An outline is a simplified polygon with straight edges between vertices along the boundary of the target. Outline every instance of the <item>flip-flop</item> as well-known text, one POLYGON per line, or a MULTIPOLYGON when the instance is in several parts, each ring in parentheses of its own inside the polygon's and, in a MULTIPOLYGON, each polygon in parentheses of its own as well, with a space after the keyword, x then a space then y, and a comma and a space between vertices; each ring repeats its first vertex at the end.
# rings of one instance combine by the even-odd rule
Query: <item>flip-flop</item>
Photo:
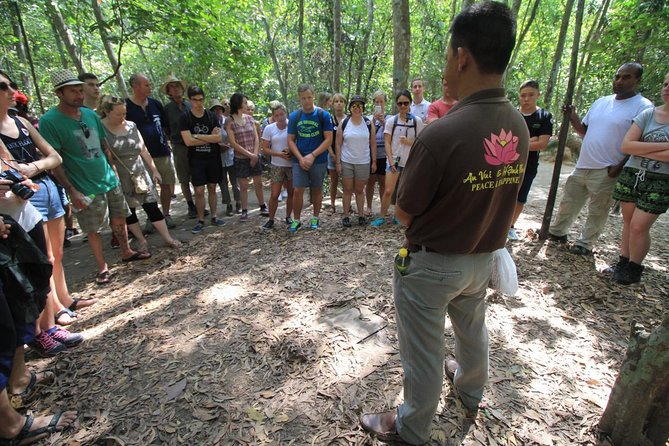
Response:
POLYGON ((129 262, 149 259, 152 255, 148 252, 135 252, 133 255, 127 258, 122 259, 123 262, 129 262))
POLYGON ((68 309, 72 311, 76 311, 78 306, 80 302, 89 302, 89 304, 84 306, 84 304, 80 307, 85 308, 92 305, 97 302, 98 299, 93 297, 86 297, 84 298, 73 298, 73 301, 68 308, 68 309))
POLYGON ((103 285, 109 283, 111 279, 112 273, 108 270, 102 272, 97 274, 95 280, 96 284, 101 285, 103 285))
POLYGON ((78 316, 74 309, 70 307, 71 308, 64 308, 56 313, 55 316, 54 320, 56 324, 64 326, 70 325, 74 322, 74 318, 78 316), (68 322, 64 322, 60 320, 62 315, 66 315, 71 318, 68 322))

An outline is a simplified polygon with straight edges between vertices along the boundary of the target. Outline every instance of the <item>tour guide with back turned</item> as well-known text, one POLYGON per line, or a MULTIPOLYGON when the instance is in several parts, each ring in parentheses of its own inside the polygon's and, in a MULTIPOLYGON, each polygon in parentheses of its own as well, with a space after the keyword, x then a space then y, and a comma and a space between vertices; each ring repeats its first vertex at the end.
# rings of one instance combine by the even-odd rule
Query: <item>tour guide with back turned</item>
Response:
POLYGON ((504 246, 528 154, 529 136, 527 127, 522 117, 506 98, 502 78, 515 43, 515 20, 509 7, 497 2, 481 2, 468 7, 453 21, 445 75, 452 96, 460 101, 447 115, 427 126, 414 143, 400 181, 395 215, 406 228, 406 240, 411 259, 404 276, 395 270, 393 283, 400 352, 404 373, 404 402, 396 409, 381 413, 362 415, 362 427, 385 440, 398 440, 414 445, 423 444, 430 439, 432 420, 440 400, 444 370, 444 316, 449 313, 455 337, 455 360, 448 361, 446 372, 470 417, 476 414, 488 376, 488 338, 485 320, 485 297, 492 270, 492 252, 504 246))

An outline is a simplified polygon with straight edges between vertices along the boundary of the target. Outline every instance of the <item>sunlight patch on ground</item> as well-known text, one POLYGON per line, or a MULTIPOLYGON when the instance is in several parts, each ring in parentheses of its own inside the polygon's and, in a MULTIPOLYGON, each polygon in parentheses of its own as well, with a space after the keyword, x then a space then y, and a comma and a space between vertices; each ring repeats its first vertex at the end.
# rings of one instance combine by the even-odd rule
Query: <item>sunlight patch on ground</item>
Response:
POLYGON ((224 305, 236 301, 247 293, 246 288, 237 284, 217 283, 212 286, 201 291, 197 294, 196 298, 206 304, 219 305, 224 305))

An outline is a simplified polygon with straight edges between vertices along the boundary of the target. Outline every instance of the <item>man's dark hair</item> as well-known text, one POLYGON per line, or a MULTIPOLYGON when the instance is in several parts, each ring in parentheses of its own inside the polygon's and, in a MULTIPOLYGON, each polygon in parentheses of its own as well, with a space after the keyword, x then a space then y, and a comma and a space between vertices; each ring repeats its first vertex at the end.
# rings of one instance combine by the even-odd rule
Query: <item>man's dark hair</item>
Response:
POLYGON ((79 81, 84 82, 87 80, 91 79, 94 80, 98 80, 98 78, 95 74, 86 72, 84 73, 79 74, 78 79, 79 81))
POLYGON ((626 67, 635 69, 637 73, 636 78, 640 80, 642 78, 643 72, 643 65, 637 62, 629 62, 624 64, 623 63, 623 67, 626 67))
POLYGON ((501 74, 505 71, 509 61, 515 44, 516 22, 512 12, 504 3, 485 1, 480 3, 473 4, 456 16, 450 28, 451 36, 451 48, 455 53, 459 47, 465 48, 473 55, 481 74, 501 74))
POLYGON ((240 93, 234 93, 230 98, 230 112, 231 114, 235 114, 242 108, 243 102, 244 99, 248 99, 246 98, 248 97, 240 93))
POLYGON ((519 90, 519 91, 525 88, 533 88, 537 90, 540 90, 538 81, 537 81, 533 79, 529 79, 531 80, 527 80, 520 85, 519 90))
POLYGON ((309 91, 313 94, 313 88, 308 84, 301 84, 298 88, 298 95, 302 93, 302 92, 309 91))
POLYGON ((192 97, 200 95, 205 96, 204 91, 198 86, 194 85, 188 87, 187 94, 188 98, 192 98, 192 97))

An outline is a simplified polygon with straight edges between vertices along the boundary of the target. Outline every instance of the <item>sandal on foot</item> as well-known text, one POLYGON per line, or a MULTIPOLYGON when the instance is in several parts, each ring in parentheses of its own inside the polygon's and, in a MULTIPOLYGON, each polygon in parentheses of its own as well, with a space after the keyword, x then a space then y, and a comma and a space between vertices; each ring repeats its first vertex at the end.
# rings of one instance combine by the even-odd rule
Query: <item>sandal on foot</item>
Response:
POLYGON ((30 400, 38 386, 44 386, 53 383, 55 379, 55 374, 51 371, 47 370, 35 373, 37 372, 30 371, 30 379, 28 384, 23 391, 16 393, 8 393, 10 400, 12 406, 16 409, 24 407, 30 400), (41 379, 38 379, 38 373, 42 374, 41 379))
POLYGON ((127 258, 122 259, 122 261, 127 263, 128 262, 136 261, 149 259, 152 255, 148 252, 135 252, 134 254, 127 258))
POLYGON ((101 285, 108 284, 110 281, 112 276, 111 271, 107 270, 100 273, 98 273, 95 279, 96 284, 101 285))
POLYGON ((70 307, 68 308, 64 308, 56 313, 54 320, 56 324, 64 326, 71 325, 74 321, 74 319, 79 315, 70 307), (62 316, 67 316, 70 318, 62 321, 61 319, 62 316))
POLYGON ((84 298, 73 298, 73 301, 68 308, 68 309, 72 311, 76 311, 79 307, 84 308, 91 306, 97 303, 98 299, 93 297, 86 297, 84 298))
POLYGON ((73 425, 69 424, 59 429, 58 424, 63 413, 64 412, 55 412, 47 426, 31 430, 31 428, 35 420, 35 417, 31 415, 26 415, 26 420, 21 430, 17 436, 11 439, 0 439, 0 446, 22 446, 36 443, 51 434, 59 431, 63 431, 73 425))

